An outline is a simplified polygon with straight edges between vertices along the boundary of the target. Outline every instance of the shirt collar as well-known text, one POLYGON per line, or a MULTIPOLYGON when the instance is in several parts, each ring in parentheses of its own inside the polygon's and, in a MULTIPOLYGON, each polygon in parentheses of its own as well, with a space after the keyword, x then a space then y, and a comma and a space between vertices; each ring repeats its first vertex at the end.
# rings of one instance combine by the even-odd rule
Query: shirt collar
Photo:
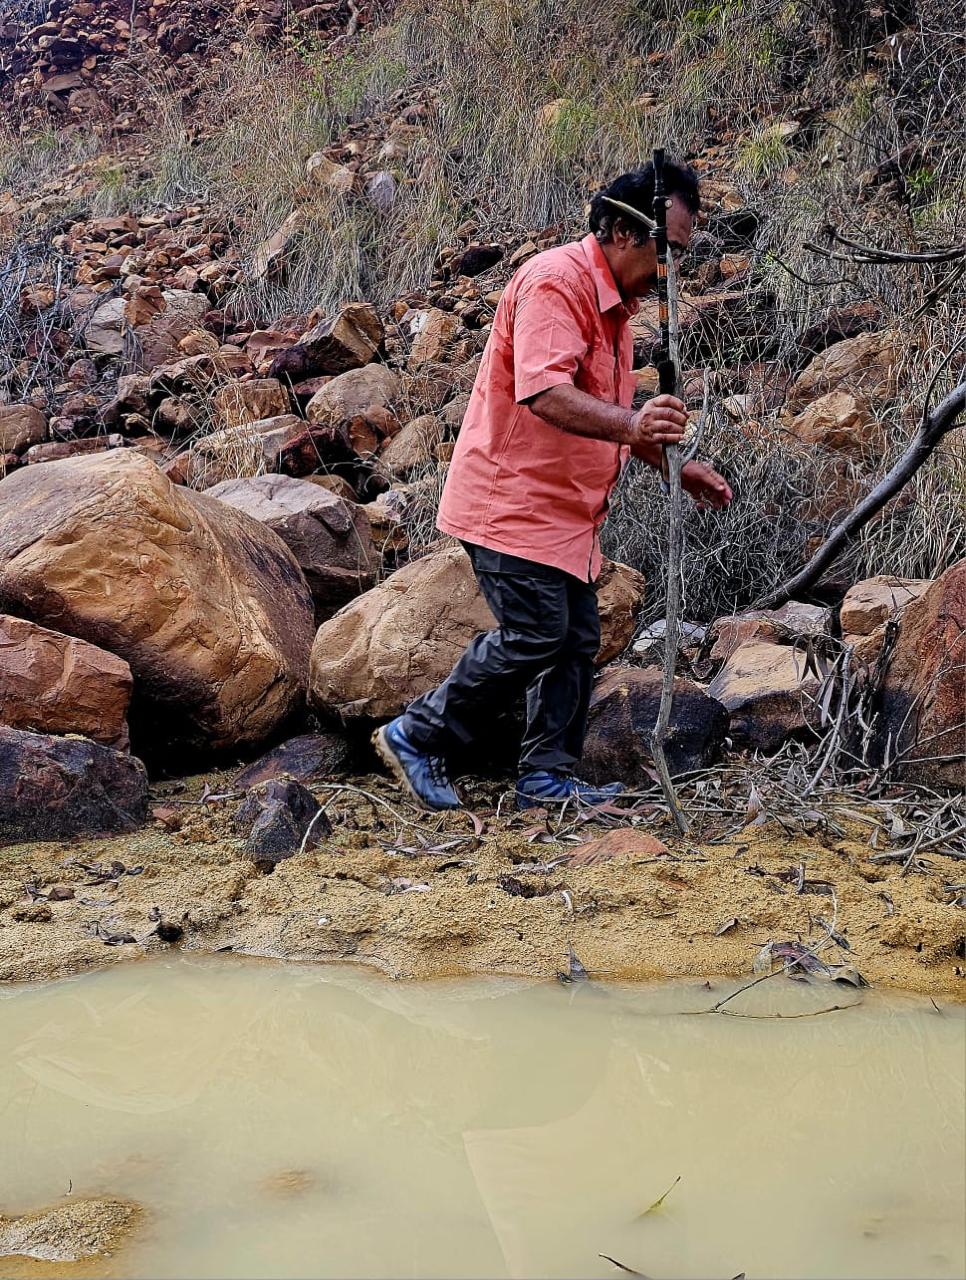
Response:
POLYGON ((622 298, 616 284, 609 264, 594 234, 589 232, 580 242, 594 282, 600 311, 604 313, 615 307, 622 307, 628 315, 635 315, 641 305, 636 299, 627 301, 622 298))

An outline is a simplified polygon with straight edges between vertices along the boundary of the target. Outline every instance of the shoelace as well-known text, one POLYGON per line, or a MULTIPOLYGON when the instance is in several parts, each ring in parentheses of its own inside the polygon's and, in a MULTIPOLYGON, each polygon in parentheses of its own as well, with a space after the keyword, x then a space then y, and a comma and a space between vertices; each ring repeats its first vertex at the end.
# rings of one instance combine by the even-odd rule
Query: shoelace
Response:
POLYGON ((427 763, 430 777, 434 785, 440 787, 450 787, 450 783, 443 758, 435 756, 428 756, 427 763))

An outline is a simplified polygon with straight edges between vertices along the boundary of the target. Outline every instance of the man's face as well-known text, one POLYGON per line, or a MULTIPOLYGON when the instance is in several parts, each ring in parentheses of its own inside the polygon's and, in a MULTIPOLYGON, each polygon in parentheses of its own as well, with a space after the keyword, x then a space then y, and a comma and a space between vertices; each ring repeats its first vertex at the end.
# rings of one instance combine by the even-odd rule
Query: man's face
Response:
MULTIPOLYGON (((625 298, 642 298, 652 291, 657 277, 657 265, 654 241, 649 238, 643 245, 637 246, 629 234, 615 241, 618 249, 615 276, 618 285, 625 298)), ((667 233, 669 250, 677 264, 689 244, 693 228, 693 217, 681 198, 672 195, 667 209, 667 233)))

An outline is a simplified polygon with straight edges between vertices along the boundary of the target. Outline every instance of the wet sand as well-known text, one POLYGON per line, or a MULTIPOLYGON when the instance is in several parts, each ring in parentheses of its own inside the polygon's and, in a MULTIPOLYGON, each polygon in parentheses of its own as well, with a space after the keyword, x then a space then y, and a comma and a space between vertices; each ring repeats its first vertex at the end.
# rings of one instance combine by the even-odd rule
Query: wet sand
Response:
MULTIPOLYGON (((902 875, 901 863, 873 862, 867 828, 858 823, 845 836, 789 833, 775 821, 749 827, 715 843, 677 839, 663 826, 637 828, 666 842, 667 852, 633 851, 591 866, 550 865, 579 847, 540 838, 541 815, 494 814, 498 788, 481 788, 473 798, 476 814, 418 815, 381 778, 353 780, 378 799, 316 787, 334 830, 316 849, 286 860, 266 876, 248 859, 231 823, 238 799, 199 803, 205 783, 214 796, 231 790, 230 778, 209 773, 173 795, 170 785, 156 787, 155 804, 176 811, 170 831, 157 820, 132 836, 16 845, 0 850, 0 981, 42 980, 133 959, 173 946, 289 959, 356 961, 400 979, 499 972, 545 978, 567 968, 571 947, 591 976, 633 979, 750 975, 756 955, 767 942, 820 943, 832 925, 840 941, 825 943, 820 954, 827 964, 854 966, 867 981, 881 986, 966 999, 966 910, 955 904, 945 885, 963 880, 963 863, 931 850, 928 871, 902 875), (809 882, 826 882, 824 892, 798 892, 794 872, 800 866, 809 882), (125 869, 105 879, 83 868, 115 862, 125 869)), ((580 823, 579 838, 599 837, 602 829, 580 823)))

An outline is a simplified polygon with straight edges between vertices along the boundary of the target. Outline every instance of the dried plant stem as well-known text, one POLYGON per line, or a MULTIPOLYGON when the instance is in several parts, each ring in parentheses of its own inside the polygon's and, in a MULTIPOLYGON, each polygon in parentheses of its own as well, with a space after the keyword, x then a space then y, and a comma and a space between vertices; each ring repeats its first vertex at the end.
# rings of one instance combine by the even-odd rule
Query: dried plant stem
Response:
POLYGON ((664 659, 662 685, 658 715, 652 735, 652 755, 666 801, 680 833, 685 836, 690 830, 690 825, 679 803, 667 763, 664 746, 670 721, 677 654, 680 640, 681 571, 684 539, 683 516, 683 493, 681 483, 682 459, 678 447, 671 446, 666 450, 670 496, 669 537, 664 659))

